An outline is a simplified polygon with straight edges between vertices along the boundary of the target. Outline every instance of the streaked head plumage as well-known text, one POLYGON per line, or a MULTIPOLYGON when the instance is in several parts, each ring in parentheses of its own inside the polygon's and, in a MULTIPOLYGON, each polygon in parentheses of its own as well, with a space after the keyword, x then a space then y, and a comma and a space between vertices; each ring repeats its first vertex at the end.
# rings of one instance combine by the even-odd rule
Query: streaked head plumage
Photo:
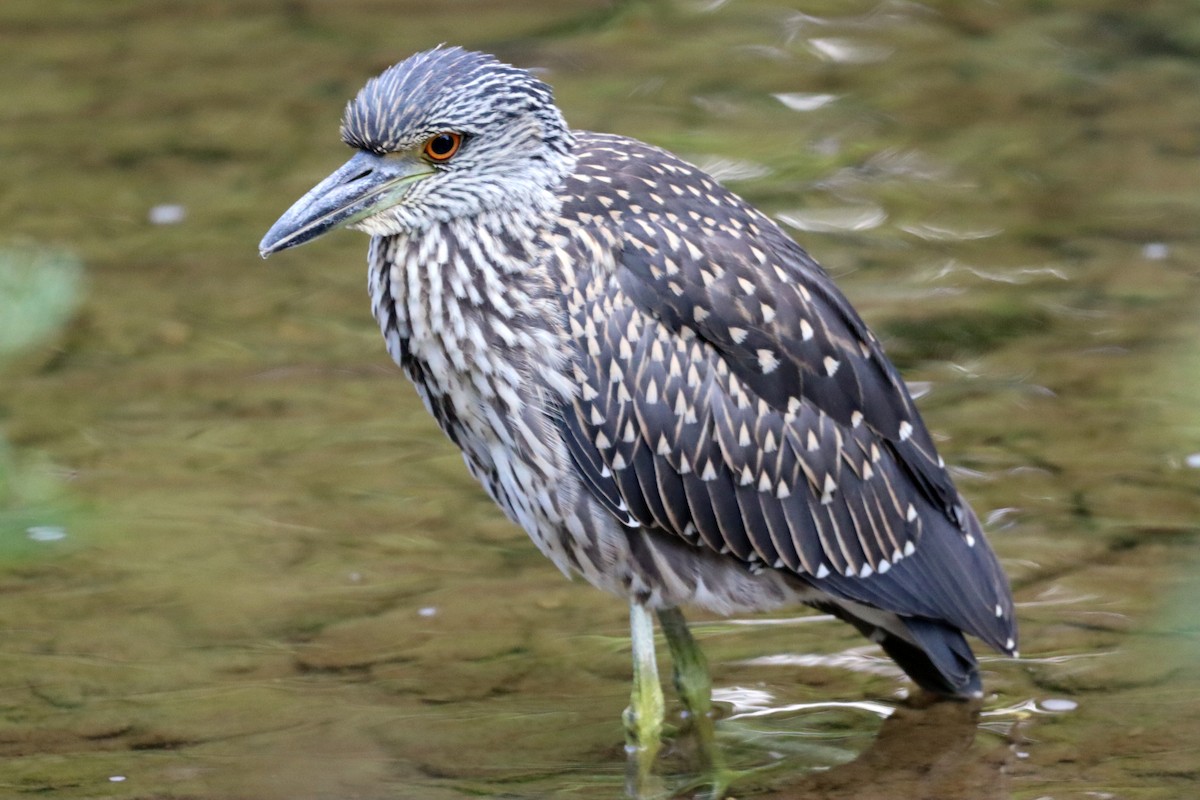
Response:
MULTIPOLYGON (((526 71, 503 63, 493 56, 456 47, 441 47, 415 54, 391 67, 367 83, 346 107, 341 128, 342 139, 352 147, 379 154, 398 151, 441 131, 454 130, 470 135, 477 135, 525 115, 549 117, 546 121, 555 122, 545 111, 555 105, 550 87, 526 71)), ((543 133, 553 139, 558 132, 551 127, 543 133)))
MULTIPOLYGON (((501 62, 493 56, 456 47, 440 47, 412 55, 370 80, 346 108, 341 127, 342 140, 356 149, 383 156, 416 152, 432 137, 449 132, 462 137, 462 147, 451 159, 435 164, 430 180, 413 185, 407 207, 423 202, 437 219, 466 216, 517 201, 528 202, 532 196, 553 188, 571 169, 573 138, 554 100, 551 88, 528 71, 501 62)), ((385 232, 368 224, 359 226, 374 233, 385 232)))

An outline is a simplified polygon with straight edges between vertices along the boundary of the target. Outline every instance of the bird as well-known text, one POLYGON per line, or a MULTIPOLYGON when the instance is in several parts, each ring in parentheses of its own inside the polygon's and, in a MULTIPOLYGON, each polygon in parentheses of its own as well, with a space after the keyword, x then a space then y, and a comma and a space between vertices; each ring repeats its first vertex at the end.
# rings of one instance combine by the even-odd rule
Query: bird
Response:
POLYGON ((675 684, 697 723, 710 716, 708 669, 679 609, 692 605, 724 616, 807 604, 849 623, 878 645, 920 687, 940 697, 978 698, 983 690, 978 665, 965 633, 1006 655, 1017 657, 1017 627, 1010 584, 971 507, 958 490, 900 375, 879 342, 824 269, 771 219, 699 168, 664 150, 628 137, 569 128, 547 82, 488 54, 444 45, 408 57, 369 80, 345 108, 339 133, 355 154, 284 213, 259 244, 262 258, 344 227, 369 233, 368 280, 371 308, 391 356, 490 497, 562 571, 629 601, 635 682, 625 717, 626 736, 644 772, 658 747, 664 705, 655 665, 654 614, 675 661, 675 684))

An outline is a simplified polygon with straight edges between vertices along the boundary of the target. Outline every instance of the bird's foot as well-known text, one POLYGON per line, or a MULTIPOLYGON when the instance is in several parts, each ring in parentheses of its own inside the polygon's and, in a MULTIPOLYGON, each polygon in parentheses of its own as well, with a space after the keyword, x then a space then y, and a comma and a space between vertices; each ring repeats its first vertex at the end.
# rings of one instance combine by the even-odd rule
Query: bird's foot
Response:
POLYGON ((734 771, 722 769, 716 772, 705 772, 680 785, 676 786, 672 792, 672 797, 686 797, 695 800, 724 800, 733 782, 741 774, 734 771))
POLYGON ((626 794, 634 800, 647 800, 666 796, 662 781, 654 774, 653 769, 661 746, 662 718, 639 713, 632 704, 622 715, 626 733, 626 794))

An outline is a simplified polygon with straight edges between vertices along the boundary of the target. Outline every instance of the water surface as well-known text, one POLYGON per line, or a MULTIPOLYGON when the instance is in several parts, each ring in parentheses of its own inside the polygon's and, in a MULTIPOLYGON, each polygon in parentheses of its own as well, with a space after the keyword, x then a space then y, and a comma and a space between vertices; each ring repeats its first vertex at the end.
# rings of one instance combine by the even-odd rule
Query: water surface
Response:
MULTIPOLYGON (((82 798, 614 797, 621 791, 621 712, 628 695, 627 609, 620 602, 562 578, 484 497, 386 357, 364 295, 366 238, 343 232, 263 265, 254 247, 279 212, 347 156, 336 134, 341 107, 367 77, 412 52, 448 40, 543 70, 573 126, 635 135, 699 162, 781 221, 830 269, 923 396, 919 403, 1014 581, 1023 637, 1019 662, 984 653, 988 694, 978 721, 956 706, 909 710, 898 671, 846 625, 794 612, 763 620, 697 620, 727 717, 719 733, 734 765, 772 767, 740 785, 740 793, 782 797, 1181 798, 1196 793, 1200 752, 1196 561, 1200 466, 1200 242, 1200 33, 1196 3, 1040 2, 548 2, 435 4, 8 0, 0 7, 1 244, 70 254, 83 264, 77 312, 52 336, 9 356, 0 373, 0 794, 82 798)), ((663 757, 669 786, 688 770, 686 740, 663 757)))

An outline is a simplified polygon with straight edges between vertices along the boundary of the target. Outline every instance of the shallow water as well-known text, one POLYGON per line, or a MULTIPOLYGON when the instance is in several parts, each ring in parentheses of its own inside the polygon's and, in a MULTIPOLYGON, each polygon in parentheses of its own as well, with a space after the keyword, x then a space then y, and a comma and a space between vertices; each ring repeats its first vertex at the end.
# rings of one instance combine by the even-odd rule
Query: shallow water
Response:
MULTIPOLYGON (((415 50, 449 40, 543 69, 573 126, 636 135, 700 163, 785 223, 834 275, 923 395, 920 405, 1013 579, 1024 637, 1019 662, 984 654, 988 695, 977 721, 959 706, 907 709, 898 672, 848 627, 811 614, 731 621, 696 618, 726 716, 718 736, 735 767, 768 767, 736 785, 738 793, 785 797, 1178 798, 1200 787, 1198 512, 1200 508, 1200 268, 1200 9, 1195 3, 1041 2, 673 2, 460 4, 204 2, 173 4, 7 0, 0 8, 1 244, 69 253, 84 265, 71 321, 0 366, 0 794, 85 798, 614 797, 622 787, 621 712, 628 694, 625 606, 559 575, 489 503, 386 357, 364 295, 365 237, 344 232, 262 264, 255 245, 277 214, 346 156, 336 131, 342 105, 368 76, 415 50)), ((668 786, 683 785, 690 760, 682 739, 662 759, 668 786)), ((72 289, 45 301, 63 314, 72 289)))

